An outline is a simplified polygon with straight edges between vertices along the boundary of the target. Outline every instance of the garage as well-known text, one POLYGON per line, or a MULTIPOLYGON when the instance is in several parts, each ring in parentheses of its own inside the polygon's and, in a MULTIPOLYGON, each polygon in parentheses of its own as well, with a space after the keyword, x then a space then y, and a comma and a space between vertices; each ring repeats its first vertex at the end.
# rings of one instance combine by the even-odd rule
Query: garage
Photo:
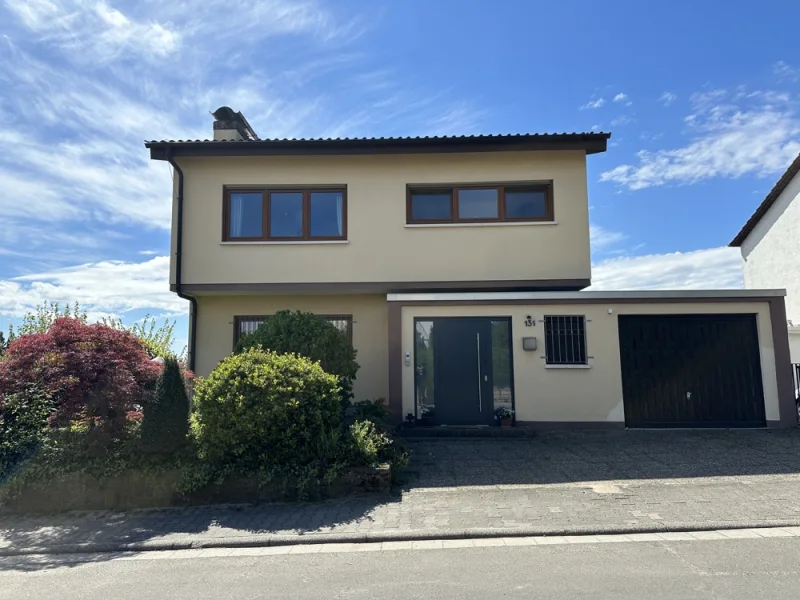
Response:
POLYGON ((764 427, 766 422, 756 314, 691 314, 687 315, 619 315, 619 334, 623 399, 626 427, 641 428, 718 427, 764 427))

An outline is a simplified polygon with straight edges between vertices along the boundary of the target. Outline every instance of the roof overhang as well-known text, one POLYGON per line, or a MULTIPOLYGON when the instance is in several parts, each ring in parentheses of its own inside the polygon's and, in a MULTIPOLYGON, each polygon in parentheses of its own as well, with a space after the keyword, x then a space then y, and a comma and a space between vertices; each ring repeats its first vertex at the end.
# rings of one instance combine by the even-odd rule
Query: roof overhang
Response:
POLYGON ((759 290, 755 289, 729 289, 725 290, 675 290, 546 292, 443 293, 387 293, 387 302, 416 303, 457 302, 472 303, 537 303, 554 302, 558 303, 573 302, 577 304, 590 303, 619 302, 623 303, 684 302, 765 301, 786 295, 786 291, 782 289, 759 290))
POLYGON ((154 160, 167 160, 169 156, 175 157, 202 156, 270 156, 408 154, 551 150, 580 150, 588 154, 605 152, 611 133, 564 133, 560 134, 524 134, 435 137, 310 139, 252 140, 186 140, 146 141, 145 145, 154 160))
POLYGON ((746 239, 777 200, 781 194, 788 186, 794 178, 800 171, 800 153, 798 155, 759 206, 737 235, 729 244, 730 247, 741 247, 746 239))

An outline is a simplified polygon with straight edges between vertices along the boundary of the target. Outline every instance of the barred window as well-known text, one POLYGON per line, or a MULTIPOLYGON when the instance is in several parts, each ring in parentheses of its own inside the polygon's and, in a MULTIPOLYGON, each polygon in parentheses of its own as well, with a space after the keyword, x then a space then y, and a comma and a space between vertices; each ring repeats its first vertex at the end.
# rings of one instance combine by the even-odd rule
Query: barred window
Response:
MULTIPOLYGON (((254 333, 257 329, 270 315, 259 315, 255 316, 234 316, 234 349, 242 337, 254 333)), ((318 315, 322 318, 330 322, 346 335, 349 341, 352 343, 352 315, 318 315)))
POLYGON ((556 365, 578 365, 587 364, 585 324, 585 316, 545 316, 544 320, 545 330, 545 356, 547 364, 556 365))

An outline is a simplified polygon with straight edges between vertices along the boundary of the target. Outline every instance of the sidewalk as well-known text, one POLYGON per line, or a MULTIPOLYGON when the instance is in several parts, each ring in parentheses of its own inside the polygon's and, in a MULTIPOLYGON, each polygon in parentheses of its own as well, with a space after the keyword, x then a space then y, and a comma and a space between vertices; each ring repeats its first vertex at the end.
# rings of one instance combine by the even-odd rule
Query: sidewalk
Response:
POLYGON ((0 555, 57 552, 85 552, 418 539, 706 530, 774 526, 800 526, 800 432, 758 432, 625 432, 582 434, 550 434, 516 440, 472 439, 417 440, 411 443, 414 455, 406 487, 391 498, 358 498, 318 503, 215 507, 117 513, 96 513, 27 517, 0 517, 0 555))

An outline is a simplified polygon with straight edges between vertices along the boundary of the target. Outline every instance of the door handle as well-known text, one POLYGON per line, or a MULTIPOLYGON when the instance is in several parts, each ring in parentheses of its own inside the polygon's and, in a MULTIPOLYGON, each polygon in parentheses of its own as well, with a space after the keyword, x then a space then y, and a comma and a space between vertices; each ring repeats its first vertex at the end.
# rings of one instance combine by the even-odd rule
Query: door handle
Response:
POLYGON ((482 390, 481 373, 480 340, 480 333, 477 333, 477 356, 478 378, 478 390, 479 408, 479 412, 482 412, 482 390))

